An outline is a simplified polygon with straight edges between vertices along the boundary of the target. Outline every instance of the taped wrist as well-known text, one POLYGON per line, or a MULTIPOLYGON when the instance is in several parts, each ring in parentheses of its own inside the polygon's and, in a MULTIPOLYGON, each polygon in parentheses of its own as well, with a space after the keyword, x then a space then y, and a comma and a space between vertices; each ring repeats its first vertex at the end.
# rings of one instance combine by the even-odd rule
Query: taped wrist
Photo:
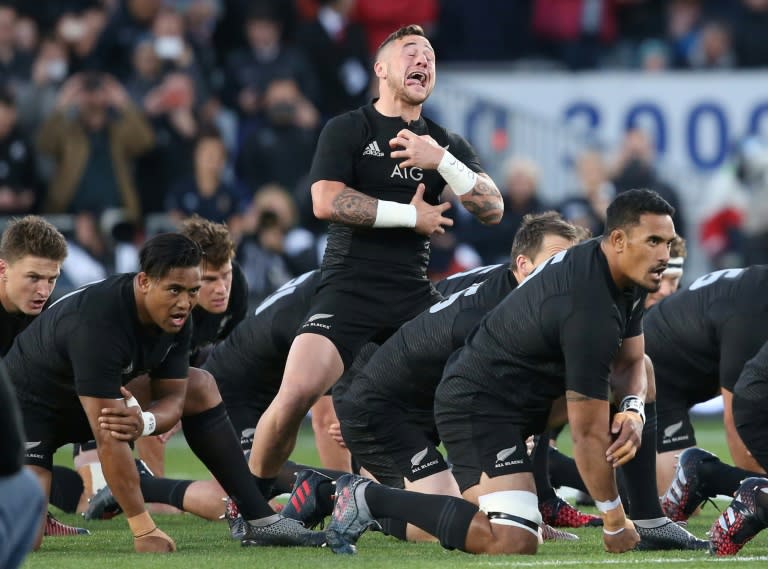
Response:
POLYGON ((144 425, 141 437, 142 436, 147 436, 152 434, 156 429, 156 419, 153 413, 146 411, 141 413, 144 425))
POLYGON ((416 206, 409 204, 403 204, 391 201, 381 200, 377 200, 377 206, 376 217, 374 221, 373 227, 378 228, 385 228, 400 227, 413 228, 416 226, 417 216, 416 206))
POLYGON ((462 162, 446 150, 442 158, 437 167, 437 170, 451 188, 454 193, 458 196, 464 195, 474 188, 477 180, 477 174, 462 162))
POLYGON ((126 519, 130 528, 134 538, 141 538, 151 533, 158 528, 147 511, 142 512, 142 513, 126 519))
POLYGON ((645 414, 645 403, 641 398, 635 395, 628 395, 622 399, 619 408, 619 412, 634 412, 639 414, 644 424, 646 419, 645 414))

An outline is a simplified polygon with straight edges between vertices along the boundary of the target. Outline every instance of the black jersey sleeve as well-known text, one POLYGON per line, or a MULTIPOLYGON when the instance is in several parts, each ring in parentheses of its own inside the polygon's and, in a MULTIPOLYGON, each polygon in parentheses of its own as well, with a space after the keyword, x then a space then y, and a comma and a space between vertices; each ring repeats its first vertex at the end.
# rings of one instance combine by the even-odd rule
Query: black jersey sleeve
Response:
POLYGON ((480 164, 480 160, 475 150, 467 140, 461 136, 455 133, 449 133, 448 137, 450 142, 447 148, 455 157, 476 173, 480 173, 484 172, 480 164))
POLYGON ((331 119, 323 129, 319 137, 310 172, 310 178, 311 184, 320 180, 325 180, 342 182, 354 189, 355 176, 354 171, 355 161, 355 152, 358 148, 363 134, 364 122, 355 120, 353 114, 348 113, 331 119))
POLYGON ((189 373, 189 354, 191 342, 192 323, 190 318, 176 337, 175 342, 162 362, 149 371, 150 379, 176 379, 187 378, 189 373))
POLYGON ((609 393, 610 366, 618 348, 618 344, 621 334, 617 320, 607 313, 594 306, 583 305, 576 307, 566 316, 560 329, 560 338, 565 364, 565 388, 597 400, 607 400, 609 393))
POLYGON ((86 322, 74 329, 68 338, 67 349, 74 376, 75 390, 78 396, 84 396, 102 398, 121 398, 122 369, 131 362, 129 343, 122 335, 121 330, 115 327, 97 326, 86 322))

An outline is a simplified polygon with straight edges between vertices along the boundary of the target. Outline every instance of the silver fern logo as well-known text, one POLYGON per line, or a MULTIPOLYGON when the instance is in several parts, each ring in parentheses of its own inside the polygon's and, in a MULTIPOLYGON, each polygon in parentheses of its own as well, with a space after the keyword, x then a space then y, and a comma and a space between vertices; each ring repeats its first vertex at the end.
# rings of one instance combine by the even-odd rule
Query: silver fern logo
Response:
POLYGON ((664 429, 664 438, 670 438, 681 429, 683 425, 683 421, 682 420, 669 426, 664 429))
POLYGON ((333 314, 328 314, 320 313, 312 316, 306 321, 309 323, 314 322, 317 320, 325 319, 330 318, 334 316, 333 314))
POLYGON ((429 447, 424 447, 426 448, 417 453, 411 458, 411 462, 412 466, 416 466, 420 464, 427 454, 428 453, 429 447))
POLYGON ((517 445, 510 448, 503 449, 497 453, 496 458, 496 462, 503 462, 514 453, 518 449, 517 445))

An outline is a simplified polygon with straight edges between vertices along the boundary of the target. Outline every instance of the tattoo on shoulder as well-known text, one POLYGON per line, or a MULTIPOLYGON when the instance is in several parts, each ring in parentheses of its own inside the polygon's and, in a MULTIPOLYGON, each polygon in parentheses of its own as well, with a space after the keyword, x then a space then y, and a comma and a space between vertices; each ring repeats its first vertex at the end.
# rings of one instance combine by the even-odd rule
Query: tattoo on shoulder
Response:
POLYGON ((503 213, 503 202, 500 193, 496 187, 490 184, 479 176, 473 189, 469 193, 462 197, 462 202, 466 210, 473 214, 478 220, 484 223, 492 223, 500 220, 503 213))
POLYGON ((331 220, 335 222, 358 226, 372 226, 376 218, 377 200, 371 197, 356 191, 349 188, 346 188, 337 195, 332 204, 332 211, 331 220))
POLYGON ((575 402, 592 400, 593 398, 577 392, 568 390, 566 392, 566 401, 575 402))

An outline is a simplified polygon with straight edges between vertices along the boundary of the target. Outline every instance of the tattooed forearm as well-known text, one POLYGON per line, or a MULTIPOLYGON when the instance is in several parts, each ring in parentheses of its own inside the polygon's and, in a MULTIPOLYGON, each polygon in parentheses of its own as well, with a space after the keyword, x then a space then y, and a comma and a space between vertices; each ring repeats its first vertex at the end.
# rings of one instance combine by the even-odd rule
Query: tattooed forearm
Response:
POLYGON ((501 220, 503 213, 503 201, 499 191, 493 182, 479 175, 477 181, 472 190, 461 197, 462 205, 481 222, 487 224, 493 224, 497 223, 501 220))
POLYGON ((371 227, 376 219, 377 203, 377 199, 371 197, 349 188, 344 188, 335 198, 332 203, 331 221, 349 225, 371 227))

